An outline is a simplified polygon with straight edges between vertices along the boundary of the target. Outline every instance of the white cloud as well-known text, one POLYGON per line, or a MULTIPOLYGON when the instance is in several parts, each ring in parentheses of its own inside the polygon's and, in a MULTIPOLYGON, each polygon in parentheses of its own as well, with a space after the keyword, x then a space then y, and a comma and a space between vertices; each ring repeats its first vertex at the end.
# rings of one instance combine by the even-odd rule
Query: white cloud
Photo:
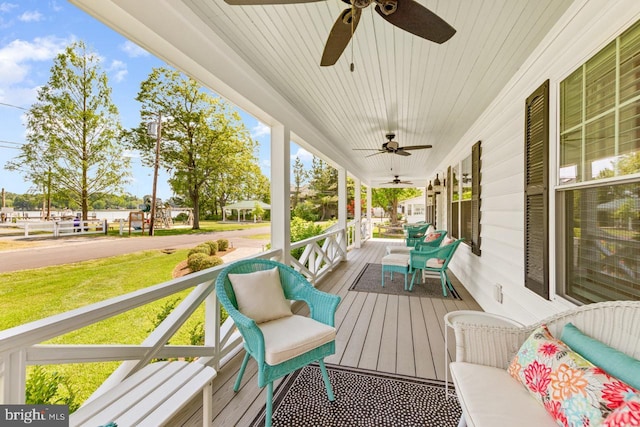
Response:
POLYGON ((121 61, 117 60, 113 60, 107 70, 112 73, 114 81, 119 82, 123 81, 128 73, 127 64, 121 61))
POLYGON ((260 122, 258 122, 258 124, 251 129, 251 136, 253 139, 257 139, 257 138, 270 135, 271 129, 270 127, 260 122))
POLYGON ((0 47, 0 89, 5 89, 15 84, 24 82, 27 79, 30 72, 32 63, 36 62, 49 61, 65 48, 69 41, 68 39, 62 39, 51 36, 46 37, 36 38, 32 41, 18 40, 13 40, 8 44, 0 47))
POLYGON ((309 152, 299 147, 297 152, 292 154, 291 155, 291 161, 294 162, 296 157, 300 159, 304 164, 309 163, 313 160, 313 155, 309 152))
POLYGON ((143 56, 149 56, 148 52, 136 44, 128 40, 121 45, 120 44, 120 49, 128 55, 128 56, 133 58, 143 56))
POLYGON ((37 22, 43 20, 44 17, 40 12, 36 11, 26 11, 21 15, 17 18, 21 21, 24 22, 37 22))
POLYGON ((266 170, 270 170, 271 168, 271 163, 269 159, 262 159, 260 163, 261 167, 261 169, 266 170))
POLYGON ((11 11, 11 10, 16 8, 19 6, 17 4, 4 2, 2 3, 0 3, 0 13, 7 13, 11 11))
POLYGON ((23 108, 27 108, 37 100, 37 93, 40 87, 41 86, 35 86, 33 87, 14 87, 4 88, 0 87, 0 101, 11 105, 22 106, 23 108))

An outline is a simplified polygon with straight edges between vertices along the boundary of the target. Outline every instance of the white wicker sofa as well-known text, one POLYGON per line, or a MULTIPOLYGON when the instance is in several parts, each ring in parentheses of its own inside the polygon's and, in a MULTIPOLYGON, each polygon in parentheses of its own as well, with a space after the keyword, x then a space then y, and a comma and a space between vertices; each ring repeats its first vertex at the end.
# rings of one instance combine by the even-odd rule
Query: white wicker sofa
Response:
POLYGON ((459 426, 492 427, 552 427, 557 426, 555 421, 521 384, 510 376, 507 369, 513 357, 532 332, 544 323, 554 337, 560 337, 564 326, 571 322, 584 333, 636 359, 640 359, 640 301, 617 301, 586 305, 558 314, 530 326, 520 327, 507 327, 483 325, 481 321, 473 323, 453 322, 456 344, 456 361, 450 364, 451 374, 463 412, 459 426))

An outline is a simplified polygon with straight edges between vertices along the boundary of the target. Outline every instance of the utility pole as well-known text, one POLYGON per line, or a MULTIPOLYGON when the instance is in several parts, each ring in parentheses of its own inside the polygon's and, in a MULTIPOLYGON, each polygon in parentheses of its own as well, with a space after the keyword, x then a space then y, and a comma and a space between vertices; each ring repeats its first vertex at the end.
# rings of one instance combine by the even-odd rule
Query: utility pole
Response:
POLYGON ((156 212, 156 200, 157 184, 159 164, 160 145, 162 128, 162 117, 160 112, 158 115, 155 134, 156 134, 155 158, 154 165, 154 173, 152 193, 152 197, 150 213, 149 236, 154 236, 154 224, 156 212))

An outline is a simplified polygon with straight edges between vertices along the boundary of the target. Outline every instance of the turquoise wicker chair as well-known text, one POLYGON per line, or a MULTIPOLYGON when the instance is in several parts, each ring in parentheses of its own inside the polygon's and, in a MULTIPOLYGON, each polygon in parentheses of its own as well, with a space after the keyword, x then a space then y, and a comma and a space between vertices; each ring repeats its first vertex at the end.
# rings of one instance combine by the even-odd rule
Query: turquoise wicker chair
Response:
POLYGON ((416 245, 424 240, 426 236, 426 233, 430 225, 426 223, 419 226, 411 226, 406 229, 406 245, 411 247, 415 247, 416 245))
POLYGON ((428 250, 433 249, 439 247, 442 241, 446 236, 448 232, 447 230, 437 230, 432 233, 435 234, 440 234, 440 236, 434 240, 428 241, 426 239, 429 235, 425 236, 425 239, 419 242, 415 245, 415 249, 420 250, 428 250))
POLYGON ((311 319, 329 326, 334 327, 334 321, 335 313, 341 297, 316 290, 302 275, 286 265, 272 261, 260 259, 251 259, 238 261, 223 269, 216 280, 216 292, 219 301, 234 321, 244 340, 245 355, 234 386, 234 391, 238 391, 249 357, 253 357, 258 364, 258 387, 267 387, 265 426, 271 426, 273 390, 273 381, 309 364, 315 361, 319 364, 329 400, 335 400, 323 358, 335 353, 335 339, 273 366, 266 363, 265 354, 266 343, 260 325, 237 310, 239 306, 228 274, 243 274, 272 269, 277 266, 282 286, 286 300, 303 300, 309 305, 311 319))
MULTIPOLYGON (((409 287, 409 291, 413 290, 414 283, 416 274, 418 270, 422 271, 439 273, 442 287, 443 295, 447 297, 447 288, 455 298, 459 298, 448 277, 447 272, 448 266, 458 246, 465 240, 461 238, 447 245, 431 249, 413 250, 410 253, 410 272, 412 272, 412 279, 409 287), (438 260, 445 260, 442 264, 438 260)), ((418 277, 419 281, 422 273, 418 277)))

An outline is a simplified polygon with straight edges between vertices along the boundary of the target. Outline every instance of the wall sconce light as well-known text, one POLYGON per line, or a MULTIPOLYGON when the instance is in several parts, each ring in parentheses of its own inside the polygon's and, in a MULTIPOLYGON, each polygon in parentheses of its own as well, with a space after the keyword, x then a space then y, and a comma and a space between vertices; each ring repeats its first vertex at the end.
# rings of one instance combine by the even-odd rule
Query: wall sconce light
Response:
POLYGON ((435 179, 433 183, 433 189, 435 193, 435 194, 439 194, 442 192, 443 186, 440 181, 439 179, 439 175, 437 174, 435 179))
POLYGON ((429 184, 427 188, 427 196, 432 196, 434 195, 434 191, 433 187, 431 183, 431 181, 429 181, 429 184))

